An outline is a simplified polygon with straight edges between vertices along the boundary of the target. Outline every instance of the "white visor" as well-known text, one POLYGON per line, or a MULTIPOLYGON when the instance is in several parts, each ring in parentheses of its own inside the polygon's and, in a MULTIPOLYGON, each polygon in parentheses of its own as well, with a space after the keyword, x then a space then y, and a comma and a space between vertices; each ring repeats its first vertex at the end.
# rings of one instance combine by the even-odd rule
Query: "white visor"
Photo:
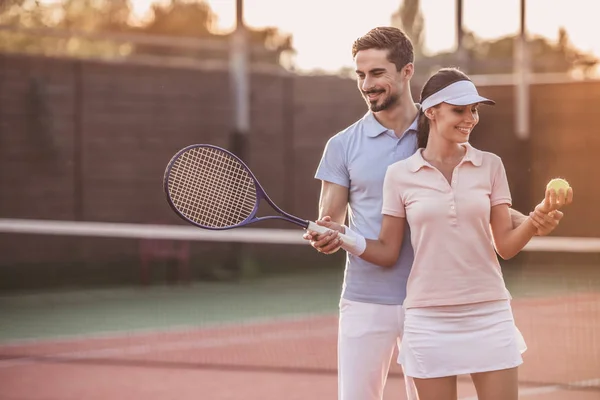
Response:
POLYGON ((421 107, 423 111, 442 103, 447 103, 453 105, 463 106, 478 103, 482 103, 490 105, 495 105, 494 101, 486 98, 479 95, 475 86, 471 81, 463 80, 451 84, 439 91, 428 97, 422 102, 421 107))

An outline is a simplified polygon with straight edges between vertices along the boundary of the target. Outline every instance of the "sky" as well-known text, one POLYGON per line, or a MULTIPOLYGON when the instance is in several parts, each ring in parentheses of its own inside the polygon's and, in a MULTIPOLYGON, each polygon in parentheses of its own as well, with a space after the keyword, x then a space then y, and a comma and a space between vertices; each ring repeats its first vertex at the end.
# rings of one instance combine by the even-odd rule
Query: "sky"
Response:
MULTIPOLYGON (((276 26, 282 31, 293 35, 293 44, 297 51, 296 64, 302 70, 318 69, 333 71, 345 66, 353 66, 350 51, 352 42, 371 28, 390 24, 391 15, 399 8, 401 0, 244 0, 245 24, 254 27, 276 26)), ((526 20, 529 34, 543 36, 553 40, 557 39, 559 27, 566 27, 572 41, 580 50, 589 51, 600 57, 600 24, 597 19, 600 14, 600 0, 527 0, 526 20)), ((463 0, 463 23, 466 29, 473 31, 481 38, 490 39, 516 33, 519 27, 520 0, 463 0)), ((421 7, 425 20, 425 50, 429 53, 453 49, 455 45, 455 14, 456 0, 421 0, 421 7)), ((218 28, 224 32, 231 31, 235 23, 235 10, 236 0, 206 0, 218 17, 218 28)), ((162 0, 130 0, 136 14, 141 17, 147 13, 151 3, 162 0)))

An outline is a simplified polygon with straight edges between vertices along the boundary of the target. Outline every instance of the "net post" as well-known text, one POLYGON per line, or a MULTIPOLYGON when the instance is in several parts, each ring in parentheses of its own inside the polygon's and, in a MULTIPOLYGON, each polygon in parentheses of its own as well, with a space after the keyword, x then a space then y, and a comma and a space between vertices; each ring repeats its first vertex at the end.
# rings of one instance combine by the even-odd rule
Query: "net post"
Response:
POLYGON ((456 41, 457 45, 456 52, 456 56, 460 67, 465 73, 469 73, 469 68, 468 64, 469 60, 468 54, 464 46, 463 10, 463 0, 456 0, 456 8, 455 12, 456 18, 456 41))
POLYGON ((73 121, 74 132, 73 137, 73 150, 72 154, 73 164, 73 216, 76 221, 81 221, 85 220, 85 191, 84 160, 85 155, 84 152, 85 146, 83 134, 84 128, 83 116, 84 89, 83 63, 81 60, 73 61, 74 104, 73 121))
POLYGON ((520 30, 515 40, 513 60, 514 72, 513 72, 516 79, 515 86, 515 130, 517 137, 521 140, 529 140, 529 113, 530 109, 529 86, 529 80, 530 69, 528 53, 528 48, 526 24, 526 0, 520 0, 520 30))
MULTIPOLYGON (((236 28, 231 36, 230 49, 230 74, 233 104, 234 125, 230 135, 229 149, 248 165, 249 159, 250 110, 249 54, 248 33, 244 21, 244 0, 236 0, 236 28)), ((256 274, 247 246, 240 243, 232 243, 229 256, 223 265, 224 269, 225 279, 239 279, 256 274)))
MULTIPOLYGON (((532 187, 532 147, 530 135, 530 69, 526 17, 526 0, 520 0, 520 23, 519 34, 515 37, 513 53, 514 123, 514 127, 517 143, 518 160, 521 160, 519 168, 526 172, 516 183, 517 190, 513 207, 527 215, 534 206, 532 187)), ((531 255, 525 253, 522 258, 525 264, 531 255)))

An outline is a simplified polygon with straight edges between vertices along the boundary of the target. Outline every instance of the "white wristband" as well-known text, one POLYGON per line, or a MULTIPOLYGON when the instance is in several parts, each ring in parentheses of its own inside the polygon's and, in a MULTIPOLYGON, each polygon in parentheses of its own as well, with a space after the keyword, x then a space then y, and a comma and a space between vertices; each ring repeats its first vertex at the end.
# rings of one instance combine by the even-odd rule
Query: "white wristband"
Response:
POLYGON ((366 239, 361 235, 356 232, 352 231, 348 226, 344 226, 345 231, 345 235, 346 235, 353 239, 354 243, 350 244, 343 242, 341 248, 353 255, 358 256, 362 255, 366 248, 366 239))

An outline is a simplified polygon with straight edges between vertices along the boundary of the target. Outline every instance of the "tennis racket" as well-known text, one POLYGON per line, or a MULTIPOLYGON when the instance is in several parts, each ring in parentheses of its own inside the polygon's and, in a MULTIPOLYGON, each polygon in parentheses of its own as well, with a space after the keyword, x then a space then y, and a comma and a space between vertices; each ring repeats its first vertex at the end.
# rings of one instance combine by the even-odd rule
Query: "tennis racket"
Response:
MULTIPOLYGON (((164 176, 164 188, 168 203, 175 212, 186 221, 203 229, 220 230, 240 227, 257 222, 272 219, 281 219, 319 233, 327 233, 328 229, 313 222, 299 218, 283 211, 271 200, 247 165, 235 155, 228 151, 213 145, 200 144, 186 147, 175 154, 168 164, 164 176), (277 214, 259 217, 257 215, 260 204, 264 199, 277 214)), ((352 238, 340 233, 341 240, 350 245, 356 241, 352 238)))

